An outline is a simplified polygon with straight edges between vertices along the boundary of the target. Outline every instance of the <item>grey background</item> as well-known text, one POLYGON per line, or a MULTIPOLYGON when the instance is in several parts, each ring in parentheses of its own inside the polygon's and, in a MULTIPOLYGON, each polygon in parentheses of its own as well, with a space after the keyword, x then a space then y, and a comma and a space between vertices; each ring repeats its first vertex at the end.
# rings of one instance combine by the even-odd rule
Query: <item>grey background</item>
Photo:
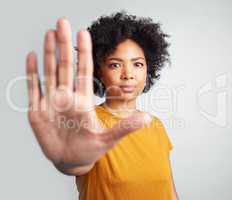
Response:
MULTIPOLYGON (((228 200, 232 199, 231 187, 232 183, 232 162, 230 154, 232 149, 232 65, 232 42, 231 38, 232 32, 232 4, 230 0, 184 1, 156 1, 152 0, 102 1, 31 1, 27 0, 15 1, 1 1, 0 12, 0 23, 1 27, 0 48, 1 55, 0 64, 0 87, 1 93, 0 104, 1 108, 0 171, 0 199, 9 200, 17 199, 32 200, 42 199, 57 200, 77 199, 77 192, 74 177, 70 177, 60 174, 43 155, 35 139, 27 121, 26 113, 15 109, 27 106, 27 96, 25 80, 13 81, 25 75, 25 56, 28 51, 34 50, 38 53, 41 73, 42 65, 42 48, 44 33, 50 28, 54 28, 58 17, 65 16, 70 20, 73 30, 73 42, 75 42, 75 33, 82 28, 86 28, 94 19, 103 14, 109 14, 114 11, 125 9, 133 14, 151 17, 156 21, 161 21, 163 30, 170 34, 172 66, 168 66, 162 71, 161 78, 156 86, 147 94, 139 97, 138 104, 140 108, 157 116, 164 122, 174 147, 171 157, 173 171, 176 187, 181 200, 228 200)), ((96 98, 96 104, 104 100, 96 98)))

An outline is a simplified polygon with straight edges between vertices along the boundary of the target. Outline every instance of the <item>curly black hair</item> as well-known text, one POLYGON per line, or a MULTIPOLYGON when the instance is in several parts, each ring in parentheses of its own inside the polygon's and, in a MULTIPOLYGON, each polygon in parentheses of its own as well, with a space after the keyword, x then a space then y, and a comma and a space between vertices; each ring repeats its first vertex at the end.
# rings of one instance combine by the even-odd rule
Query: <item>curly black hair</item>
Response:
POLYGON ((134 41, 143 49, 146 61, 148 67, 146 84, 144 88, 143 93, 149 91, 154 82, 160 78, 160 74, 158 73, 163 67, 167 60, 170 64, 169 53, 167 49, 170 44, 166 41, 166 37, 171 37, 163 32, 160 27, 161 23, 154 23, 151 18, 139 17, 132 15, 127 14, 126 10, 122 10, 108 16, 102 15, 96 20, 92 22, 91 26, 87 28, 91 35, 93 47, 94 75, 94 94, 100 97, 103 97, 105 93, 105 89, 98 76, 98 70, 100 67, 102 62, 115 50, 117 45, 127 39, 131 39, 134 41))

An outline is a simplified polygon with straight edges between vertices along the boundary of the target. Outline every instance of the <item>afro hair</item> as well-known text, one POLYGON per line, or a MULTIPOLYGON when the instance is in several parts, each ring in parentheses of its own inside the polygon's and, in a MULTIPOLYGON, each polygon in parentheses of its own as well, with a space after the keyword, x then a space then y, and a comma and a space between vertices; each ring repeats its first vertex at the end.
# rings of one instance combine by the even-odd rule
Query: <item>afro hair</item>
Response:
POLYGON ((111 54, 115 51, 117 45, 127 39, 131 39, 134 41, 143 49, 147 65, 147 73, 146 84, 144 88, 143 93, 149 91, 154 82, 160 78, 160 74, 157 73, 163 68, 166 61, 170 62, 168 48, 170 44, 166 40, 166 38, 171 36, 166 34, 161 30, 161 23, 154 23, 151 18, 140 17, 133 15, 129 15, 125 10, 121 10, 108 16, 102 15, 96 20, 92 22, 91 26, 87 28, 91 35, 93 48, 92 51, 93 55, 94 69, 94 94, 100 97, 103 97, 105 93, 105 89, 98 76, 98 72, 102 62, 111 54))

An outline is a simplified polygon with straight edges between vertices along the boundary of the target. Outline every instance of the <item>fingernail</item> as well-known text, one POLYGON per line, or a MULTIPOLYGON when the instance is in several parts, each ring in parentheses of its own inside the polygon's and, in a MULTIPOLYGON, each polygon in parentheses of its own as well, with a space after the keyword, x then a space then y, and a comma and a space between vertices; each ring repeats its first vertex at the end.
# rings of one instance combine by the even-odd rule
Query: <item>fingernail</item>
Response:
POLYGON ((150 123, 152 119, 152 117, 148 114, 147 113, 144 117, 146 123, 150 123))

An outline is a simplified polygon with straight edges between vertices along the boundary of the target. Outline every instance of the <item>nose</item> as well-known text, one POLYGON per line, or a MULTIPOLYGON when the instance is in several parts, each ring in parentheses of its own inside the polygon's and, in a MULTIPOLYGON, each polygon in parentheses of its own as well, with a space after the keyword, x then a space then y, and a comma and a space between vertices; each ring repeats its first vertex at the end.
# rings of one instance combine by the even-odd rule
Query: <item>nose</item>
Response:
POLYGON ((122 68, 121 79, 134 79, 134 74, 132 66, 129 65, 131 64, 126 64, 128 65, 124 65, 123 70, 122 68))

